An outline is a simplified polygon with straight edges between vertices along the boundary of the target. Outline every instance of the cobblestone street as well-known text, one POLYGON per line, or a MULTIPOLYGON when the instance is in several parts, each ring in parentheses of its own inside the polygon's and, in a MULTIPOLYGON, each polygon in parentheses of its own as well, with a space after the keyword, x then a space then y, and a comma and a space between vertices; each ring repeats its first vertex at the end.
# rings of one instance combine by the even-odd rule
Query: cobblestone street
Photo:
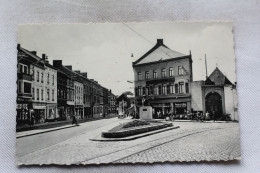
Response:
MULTIPOLYGON (((117 124, 127 121, 119 119, 113 118, 101 127, 96 128, 99 123, 104 123, 105 122, 99 121, 84 123, 79 127, 83 129, 88 127, 88 130, 56 144, 44 147, 36 151, 26 153, 17 157, 18 164, 84 164, 115 163, 156 162, 173 161, 218 160, 230 160, 240 157, 239 136, 239 123, 218 123, 206 122, 202 123, 196 122, 174 122, 174 126, 180 126, 180 128, 163 132, 131 141, 101 142, 88 140, 93 137, 101 134, 101 132, 109 130, 117 124)), ((58 133, 62 133, 71 130, 75 130, 74 128, 64 131, 62 130, 58 133)), ((51 132, 47 135, 56 135, 57 132, 51 132)), ((42 139, 39 137, 38 142, 42 139)), ((28 139, 31 137, 25 137, 28 139)))

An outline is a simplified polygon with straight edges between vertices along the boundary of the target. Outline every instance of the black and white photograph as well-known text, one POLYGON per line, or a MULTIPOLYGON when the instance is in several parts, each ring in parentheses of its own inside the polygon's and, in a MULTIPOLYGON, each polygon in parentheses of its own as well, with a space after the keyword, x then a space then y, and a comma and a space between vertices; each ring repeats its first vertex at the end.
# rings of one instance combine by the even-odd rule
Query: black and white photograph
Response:
POLYGON ((17 77, 16 122, 16 165, 74 165, 119 164, 177 162, 228 161, 241 160, 236 70, 236 62, 234 50, 233 24, 229 22, 135 22, 131 23, 100 23, 56 24, 24 24, 18 26, 17 50, 17 77))

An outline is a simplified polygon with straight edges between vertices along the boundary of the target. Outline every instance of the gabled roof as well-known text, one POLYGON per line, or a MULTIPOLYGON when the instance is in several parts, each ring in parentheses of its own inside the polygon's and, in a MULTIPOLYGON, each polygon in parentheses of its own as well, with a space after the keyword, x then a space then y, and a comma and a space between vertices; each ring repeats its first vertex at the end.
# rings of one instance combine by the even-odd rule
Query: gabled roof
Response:
POLYGON ((137 65, 144 64, 152 62, 160 61, 165 60, 182 57, 188 56, 176 51, 174 51, 170 49, 166 46, 163 43, 163 39, 157 39, 157 44, 140 58, 134 62, 133 61, 133 65, 137 65))
POLYGON ((215 68, 215 69, 207 79, 205 82, 206 85, 208 83, 210 85, 214 84, 217 85, 222 85, 229 84, 233 85, 232 84, 228 78, 218 69, 218 67, 215 68))

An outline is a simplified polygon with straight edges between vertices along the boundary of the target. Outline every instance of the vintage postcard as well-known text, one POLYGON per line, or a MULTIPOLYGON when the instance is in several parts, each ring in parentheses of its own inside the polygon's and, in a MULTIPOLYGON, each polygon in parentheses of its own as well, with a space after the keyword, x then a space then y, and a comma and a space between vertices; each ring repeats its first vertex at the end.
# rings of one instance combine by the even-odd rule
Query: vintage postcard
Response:
POLYGON ((148 22, 144 23, 100 23, 78 24, 24 25, 18 26, 17 61, 17 99, 16 132, 17 145, 16 154, 17 165, 45 165, 52 164, 63 165, 133 163, 150 163, 190 161, 224 161, 241 159, 236 74, 232 23, 224 22, 148 22))

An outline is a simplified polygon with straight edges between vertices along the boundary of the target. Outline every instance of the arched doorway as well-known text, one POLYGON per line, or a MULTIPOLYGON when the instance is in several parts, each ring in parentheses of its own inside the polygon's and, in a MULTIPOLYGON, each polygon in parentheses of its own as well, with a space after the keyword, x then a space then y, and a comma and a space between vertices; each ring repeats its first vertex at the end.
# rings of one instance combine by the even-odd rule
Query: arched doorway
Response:
POLYGON ((210 118, 213 119, 214 119, 214 114, 215 116, 216 121, 217 119, 221 118, 222 114, 223 114, 222 107, 222 99, 220 95, 221 94, 219 94, 215 92, 211 92, 213 93, 209 93, 206 97, 205 102, 206 100, 205 106, 206 104, 206 112, 208 111, 210 114, 210 118))

